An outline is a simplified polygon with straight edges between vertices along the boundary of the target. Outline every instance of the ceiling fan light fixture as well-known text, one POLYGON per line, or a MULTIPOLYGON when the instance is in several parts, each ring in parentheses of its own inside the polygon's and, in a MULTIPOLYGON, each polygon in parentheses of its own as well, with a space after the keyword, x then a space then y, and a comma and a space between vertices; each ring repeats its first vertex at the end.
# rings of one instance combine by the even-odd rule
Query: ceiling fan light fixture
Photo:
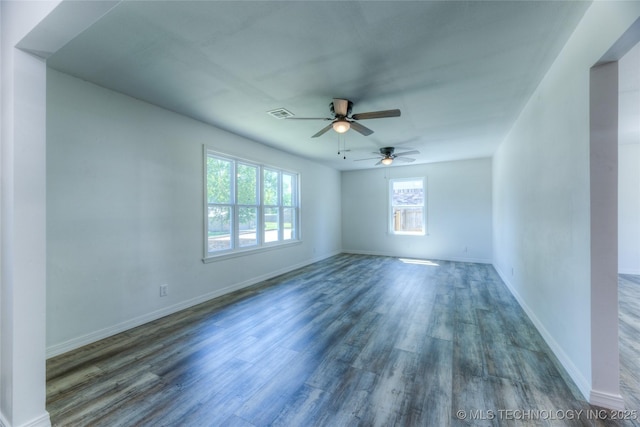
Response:
POLYGON ((387 156, 381 160, 381 163, 385 165, 391 165, 393 161, 393 158, 389 156, 387 156))
POLYGON ((350 122, 344 119, 339 119, 335 121, 334 121, 332 125, 333 128, 336 132, 341 134, 347 132, 350 128, 350 122))

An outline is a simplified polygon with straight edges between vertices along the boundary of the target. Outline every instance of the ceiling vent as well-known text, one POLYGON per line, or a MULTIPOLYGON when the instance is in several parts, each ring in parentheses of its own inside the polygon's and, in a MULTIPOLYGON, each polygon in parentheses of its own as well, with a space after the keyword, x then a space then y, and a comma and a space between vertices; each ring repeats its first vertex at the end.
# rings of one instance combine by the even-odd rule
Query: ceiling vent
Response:
POLYGON ((270 115, 278 119, 283 119, 288 118, 293 116, 294 114, 287 110, 283 108, 280 108, 266 112, 270 115))

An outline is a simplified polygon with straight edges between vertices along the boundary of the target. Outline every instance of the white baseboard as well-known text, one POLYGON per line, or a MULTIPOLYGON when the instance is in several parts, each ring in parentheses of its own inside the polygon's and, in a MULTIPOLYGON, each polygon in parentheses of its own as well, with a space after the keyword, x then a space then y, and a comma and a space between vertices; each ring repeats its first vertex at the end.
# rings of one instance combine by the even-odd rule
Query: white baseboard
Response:
MULTIPOLYGON (((495 263, 494 267, 504 283, 535 326, 569 375, 573 380, 586 401, 588 396, 591 396, 592 391, 590 382, 584 377, 554 338, 546 329, 534 313, 528 306, 510 282, 507 277, 495 263)), ((588 401, 591 403, 590 398, 588 401)))
MULTIPOLYGON (((488 259, 480 258, 473 258, 451 257, 431 257, 425 256, 420 259, 427 259, 436 261, 438 260, 442 261, 463 262, 483 264, 492 264, 492 260, 488 259)), ((350 250, 342 250, 343 253, 364 255, 381 256, 399 258, 403 258, 416 259, 416 256, 411 256, 390 252, 372 251, 350 250)))
POLYGON ((339 254, 342 251, 336 251, 322 256, 313 258, 291 266, 264 274, 202 295, 146 314, 88 334, 68 340, 64 342, 47 347, 46 352, 46 357, 49 358, 56 356, 92 343, 166 316, 232 292, 248 287, 277 276, 339 254))
POLYGON ((592 389, 590 383, 575 366, 571 360, 566 354, 562 348, 542 324, 533 312, 527 305, 498 266, 494 265, 494 267, 507 287, 536 327, 580 391, 585 399, 591 404, 597 406, 613 410, 624 410, 624 401, 622 396, 618 394, 611 394, 592 389))
POLYGON ((593 405, 613 410, 622 411, 626 408, 625 407, 623 398, 620 394, 616 395, 613 395, 609 393, 602 392, 592 389, 590 393, 589 399, 589 403, 593 405))
POLYGON ((636 269, 630 269, 620 268, 618 273, 620 274, 633 275, 640 275, 640 270, 636 269))
POLYGON ((19 426, 13 426, 9 423, 4 415, 0 411, 0 427, 51 427, 50 416, 49 418, 49 413, 45 411, 44 413, 37 417, 31 420, 26 423, 24 423, 19 426))
POLYGON ((50 417, 48 412, 45 411, 45 413, 38 417, 26 423, 19 427, 51 427, 50 417))

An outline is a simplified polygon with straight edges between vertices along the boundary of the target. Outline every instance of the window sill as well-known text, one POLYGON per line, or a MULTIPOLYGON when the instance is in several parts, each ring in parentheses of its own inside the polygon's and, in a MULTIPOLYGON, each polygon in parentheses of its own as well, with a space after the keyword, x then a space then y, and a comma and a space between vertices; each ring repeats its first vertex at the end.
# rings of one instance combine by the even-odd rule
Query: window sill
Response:
POLYGON ((302 244, 302 240, 294 240, 292 241, 274 244, 267 244, 258 248, 241 249, 235 251, 222 253, 218 255, 211 255, 204 258, 201 260, 205 264, 233 258, 275 250, 285 248, 302 244))
POLYGON ((425 232, 390 232, 389 234, 393 236, 424 236, 428 234, 425 232))

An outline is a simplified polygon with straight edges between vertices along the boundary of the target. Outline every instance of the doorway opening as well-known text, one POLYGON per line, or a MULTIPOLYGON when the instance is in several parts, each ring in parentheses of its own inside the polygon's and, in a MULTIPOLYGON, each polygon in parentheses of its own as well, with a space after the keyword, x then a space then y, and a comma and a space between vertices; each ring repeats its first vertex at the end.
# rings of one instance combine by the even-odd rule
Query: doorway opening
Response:
POLYGON ((620 390, 627 408, 640 408, 640 351, 637 346, 637 338, 640 334, 640 42, 618 61, 619 80, 618 95, 618 261, 618 297, 620 372, 620 390))

